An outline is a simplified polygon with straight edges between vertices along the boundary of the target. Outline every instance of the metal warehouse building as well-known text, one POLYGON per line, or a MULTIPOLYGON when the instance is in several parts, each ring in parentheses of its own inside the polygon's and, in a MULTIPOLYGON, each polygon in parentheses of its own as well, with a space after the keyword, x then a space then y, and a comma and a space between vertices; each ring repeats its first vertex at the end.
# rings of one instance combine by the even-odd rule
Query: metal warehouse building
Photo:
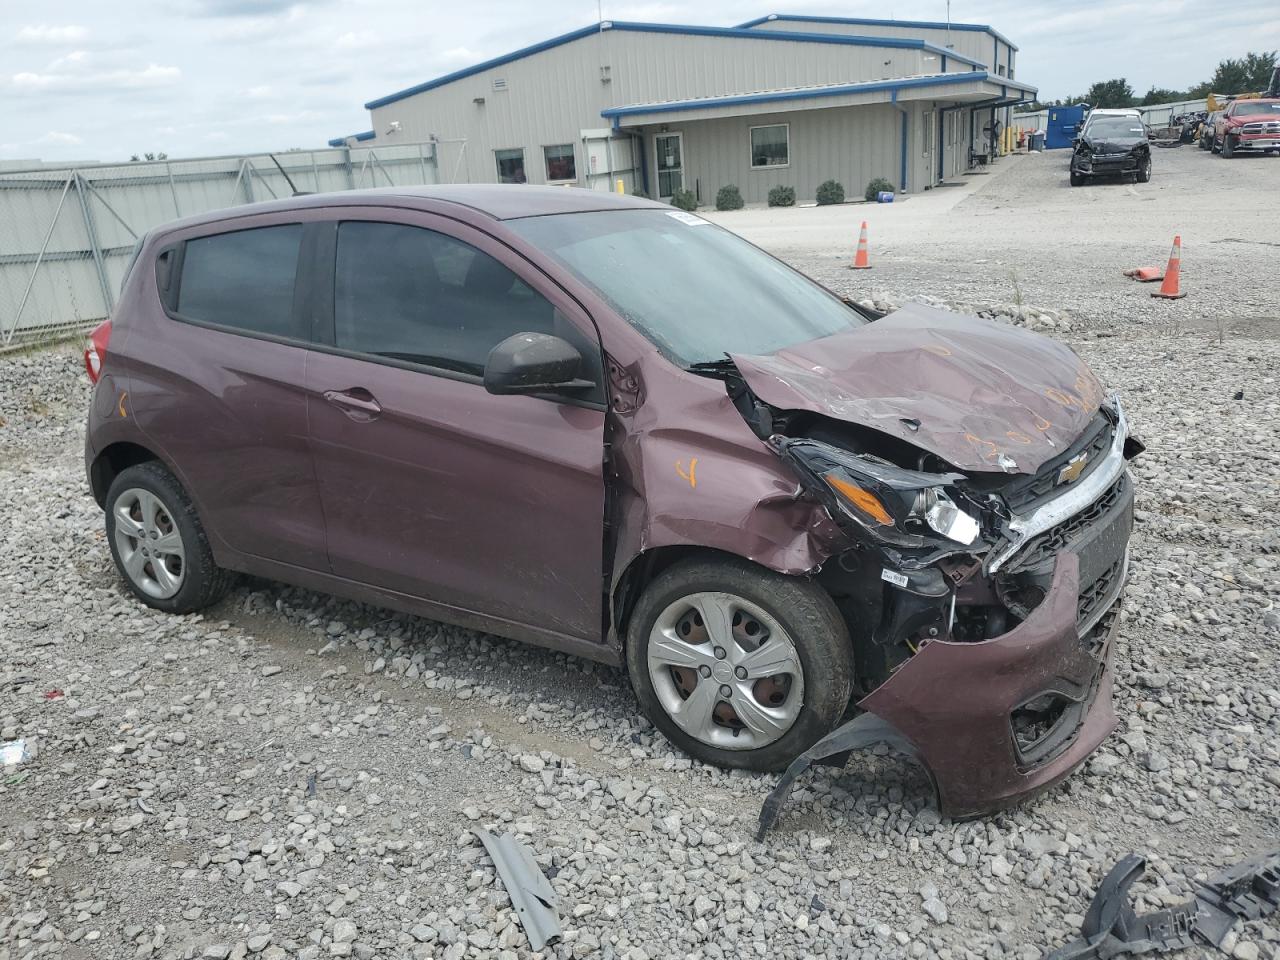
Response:
POLYGON ((924 190, 971 167, 978 156, 993 153, 996 121, 1007 122, 1008 107, 1033 97, 1036 89, 1014 78, 1017 47, 986 25, 774 15, 729 28, 604 21, 369 102, 373 129, 330 145, 433 141, 443 182, 530 182, 610 189, 621 178, 627 190, 665 199, 684 188, 708 204, 722 185, 737 184, 747 202, 763 202, 773 185, 793 186, 799 201, 811 200, 820 182, 835 178, 854 196, 874 177, 884 177, 904 192, 924 190))

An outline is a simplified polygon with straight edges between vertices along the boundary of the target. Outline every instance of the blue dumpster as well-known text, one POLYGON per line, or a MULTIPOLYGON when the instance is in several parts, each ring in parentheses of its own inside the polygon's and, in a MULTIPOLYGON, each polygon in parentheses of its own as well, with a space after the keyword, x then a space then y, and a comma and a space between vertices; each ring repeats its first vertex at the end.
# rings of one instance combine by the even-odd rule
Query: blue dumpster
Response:
POLYGON ((1046 149, 1070 148, 1073 144, 1072 140, 1088 109, 1088 105, 1080 104, 1075 106, 1061 107, 1049 107, 1048 112, 1048 121, 1046 141, 1046 149))

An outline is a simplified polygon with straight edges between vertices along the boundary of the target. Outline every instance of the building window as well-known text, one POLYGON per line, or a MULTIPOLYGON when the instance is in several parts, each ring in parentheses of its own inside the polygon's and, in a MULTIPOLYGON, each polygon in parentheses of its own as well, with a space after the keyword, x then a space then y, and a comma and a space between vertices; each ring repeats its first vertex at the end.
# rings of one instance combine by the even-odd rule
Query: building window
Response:
POLYGON ((498 180, 501 183, 526 184, 526 178, 524 162, 524 152, 522 148, 512 148, 495 150, 498 180))
POLYGON ((750 128, 751 164, 752 168, 786 167, 789 163, 789 124, 778 124, 750 128))
POLYGON ((547 146, 543 147, 546 169, 546 181, 551 182, 562 182, 577 181, 573 144, 559 145, 547 146))

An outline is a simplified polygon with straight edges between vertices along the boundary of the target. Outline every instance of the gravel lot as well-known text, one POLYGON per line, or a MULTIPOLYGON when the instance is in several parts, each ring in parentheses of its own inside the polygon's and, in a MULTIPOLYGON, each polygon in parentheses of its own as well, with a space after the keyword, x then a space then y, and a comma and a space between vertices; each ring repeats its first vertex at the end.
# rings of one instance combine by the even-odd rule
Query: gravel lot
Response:
MULTIPOLYGON (((1280 160, 1221 161, 1187 147, 1157 153, 1153 183, 1068 189, 1063 153, 1007 160, 973 186, 935 191, 894 207, 745 212, 718 217, 842 291, 898 301, 912 295, 985 305, 1069 339, 1109 384, 1121 390, 1148 451, 1134 466, 1140 484, 1132 579, 1117 657, 1119 730, 1082 773, 1029 807, 978 822, 939 821, 916 770, 890 756, 863 757, 807 778, 765 844, 753 842, 754 819, 773 778, 723 773, 678 755, 640 718, 621 672, 462 630, 264 582, 246 582, 206 617, 167 618, 127 598, 111 567, 98 508, 87 496, 80 458, 87 385, 77 355, 64 349, 0 360, 0 740, 25 737, 32 757, 0 772, 0 960, 34 957, 527 957, 527 944, 471 826, 497 824, 522 835, 554 878, 566 935, 554 957, 1032 957, 1074 934, 1095 885, 1115 859, 1135 849, 1153 857, 1139 910, 1185 898, 1190 878, 1276 842, 1280 757, 1280 543, 1273 511, 1280 474, 1280 323, 1270 293, 1280 201, 1280 160), (1159 305, 1118 270, 1163 259, 1176 229, 1184 234, 1188 299, 1159 305), (872 220, 874 271, 853 275, 828 240, 872 220)), ((1248 924, 1228 945, 1240 960, 1276 956, 1280 922, 1248 924)))

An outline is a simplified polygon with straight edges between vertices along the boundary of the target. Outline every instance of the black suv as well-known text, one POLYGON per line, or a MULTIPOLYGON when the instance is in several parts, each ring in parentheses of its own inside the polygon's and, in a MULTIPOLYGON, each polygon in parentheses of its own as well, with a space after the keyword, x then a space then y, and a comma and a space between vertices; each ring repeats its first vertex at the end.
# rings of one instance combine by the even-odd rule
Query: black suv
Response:
POLYGON ((1136 181, 1144 183, 1150 181, 1152 170, 1151 150, 1145 126, 1140 118, 1127 116, 1097 116, 1089 122, 1076 140, 1070 164, 1070 184, 1077 187, 1092 177, 1133 175, 1136 181))

